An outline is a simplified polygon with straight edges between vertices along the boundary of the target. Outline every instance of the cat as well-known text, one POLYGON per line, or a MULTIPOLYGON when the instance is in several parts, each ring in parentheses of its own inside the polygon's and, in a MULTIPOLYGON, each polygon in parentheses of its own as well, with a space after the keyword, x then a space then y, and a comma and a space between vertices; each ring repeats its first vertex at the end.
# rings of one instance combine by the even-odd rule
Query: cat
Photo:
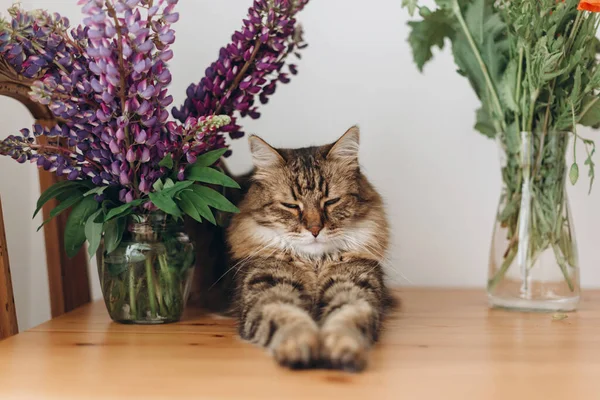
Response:
POLYGON ((353 126, 336 142, 325 146, 296 149, 275 149, 256 135, 248 138, 255 168, 246 194, 239 204, 240 214, 234 215, 228 228, 228 241, 235 273, 235 305, 241 338, 268 349, 282 366, 293 368, 306 368, 320 366, 358 372, 366 366, 368 350, 377 341, 390 297, 385 285, 382 265, 389 241, 388 225, 381 197, 361 172, 358 160, 360 130, 353 126))

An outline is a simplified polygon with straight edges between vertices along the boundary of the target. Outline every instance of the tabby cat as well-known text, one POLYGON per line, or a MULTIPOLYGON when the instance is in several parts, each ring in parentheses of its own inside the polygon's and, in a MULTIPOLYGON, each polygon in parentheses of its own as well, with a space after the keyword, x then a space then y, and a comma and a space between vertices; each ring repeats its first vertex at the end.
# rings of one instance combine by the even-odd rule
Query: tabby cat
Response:
POLYGON ((334 144, 293 150, 275 149, 256 136, 249 138, 255 169, 247 193, 240 204, 240 213, 234 216, 228 230, 228 240, 235 269, 235 305, 239 319, 239 330, 242 338, 269 349, 281 365, 296 368, 320 366, 356 371, 365 367, 369 347, 377 340, 389 298, 384 284, 382 264, 388 244, 388 226, 381 198, 361 172, 358 164, 359 128, 353 127, 334 144))

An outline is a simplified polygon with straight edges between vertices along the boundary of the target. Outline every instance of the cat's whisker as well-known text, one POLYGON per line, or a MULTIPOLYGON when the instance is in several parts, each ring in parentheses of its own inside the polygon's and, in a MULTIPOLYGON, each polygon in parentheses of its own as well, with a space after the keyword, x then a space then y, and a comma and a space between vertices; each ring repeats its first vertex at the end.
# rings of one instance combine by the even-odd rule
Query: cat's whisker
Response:
MULTIPOLYGON (((272 246, 276 240, 274 239, 270 241, 266 243, 266 245, 261 248, 260 248, 251 254, 246 257, 242 259, 230 268, 217 279, 207 290, 211 290, 215 286, 229 273, 233 270, 237 268, 240 264, 244 264, 254 256, 264 250, 272 246)), ((235 276, 239 270, 239 267, 234 275, 234 278, 235 276)))
POLYGON ((392 270, 400 276, 404 280, 413 286, 414 284, 409 278, 404 275, 402 271, 397 268, 395 264, 392 263, 390 259, 386 256, 381 255, 371 244, 365 243, 360 243, 354 238, 346 235, 344 238, 349 242, 376 257, 379 257, 382 265, 392 270))
POLYGON ((277 241, 277 240, 273 239, 264 246, 258 250, 251 254, 245 259, 244 263, 237 268, 234 274, 234 278, 235 278, 242 268, 249 260, 253 258, 259 253, 269 248, 274 247, 274 250, 270 253, 264 256, 266 258, 270 258, 278 249, 275 245, 277 241))

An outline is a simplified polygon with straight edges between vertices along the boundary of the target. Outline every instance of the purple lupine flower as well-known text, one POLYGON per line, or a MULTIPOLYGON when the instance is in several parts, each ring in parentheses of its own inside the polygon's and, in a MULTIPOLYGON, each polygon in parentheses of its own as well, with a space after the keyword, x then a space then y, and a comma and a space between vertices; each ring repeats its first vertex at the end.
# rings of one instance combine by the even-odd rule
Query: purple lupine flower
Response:
MULTIPOLYGON (((175 154, 182 154, 187 162, 182 164, 183 167, 186 164, 193 164, 196 160, 198 156, 208 151, 219 149, 226 147, 225 138, 219 132, 223 127, 231 124, 231 117, 223 115, 221 116, 215 116, 201 117, 198 119, 191 117, 186 120, 183 126, 172 122, 167 124, 167 130, 169 131, 172 143, 181 143, 184 145, 169 148, 168 152, 175 154)), ((183 172, 181 169, 178 173, 178 179, 182 180, 183 172)))
MULTIPOLYGON (((39 79, 31 85, 31 99, 48 106, 52 112, 64 122, 54 127, 33 126, 35 136, 61 137, 70 146, 77 146, 83 159, 94 160, 95 167, 91 168, 75 158, 76 167, 83 177, 82 167, 90 168, 85 175, 93 179, 91 175, 100 176, 103 165, 109 163, 101 153, 93 154, 89 152, 102 148, 100 140, 96 135, 101 129, 96 121, 102 110, 95 110, 91 107, 95 97, 86 66, 87 62, 82 50, 86 45, 85 30, 80 27, 73 29, 69 32, 69 21, 56 14, 51 15, 45 12, 26 13, 13 6, 9 11, 13 19, 9 29, 4 22, 0 24, 3 41, 0 46, 4 49, 3 57, 16 71, 30 77, 39 79), (39 67, 33 75, 22 69, 27 68, 32 71, 28 63, 39 67), (17 50, 23 54, 20 58, 15 55, 17 50), (20 59, 26 59, 25 64, 20 64, 20 59)), ((47 164, 53 159, 47 156, 43 167, 60 175, 67 173, 70 179, 75 179, 75 172, 61 164, 52 167, 47 164)), ((40 148, 30 148, 33 159, 38 154, 48 154, 48 152, 65 152, 69 149, 53 146, 40 148)), ((101 183, 115 183, 114 179, 101 179, 101 183)))
MULTIPOLYGON (((164 60, 173 56, 169 46, 175 40, 175 34, 169 25, 178 18, 173 11, 177 1, 169 1, 159 0, 145 16, 140 12, 139 1, 111 1, 79 0, 88 16, 84 21, 89 32, 96 32, 89 37, 87 53, 95 81, 99 82, 104 91, 110 93, 110 97, 97 99, 103 114, 110 117, 103 121, 116 135, 111 137, 110 148, 113 153, 121 156, 122 163, 118 182, 129 182, 133 185, 130 179, 125 179, 130 169, 140 170, 140 166, 150 163, 154 169, 166 153, 155 143, 169 138, 165 126, 168 116, 167 106, 171 105, 172 99, 165 88, 172 80, 164 60), (116 149, 122 149, 116 154, 116 149)), ((151 174, 138 181, 138 187, 133 187, 136 197, 147 192, 154 182, 161 175, 151 174)))
MULTIPOLYGON (((166 63, 174 56, 170 46, 176 39, 172 26, 180 17, 174 10, 178 0, 78 0, 85 17, 82 25, 71 28, 68 19, 42 11, 28 13, 15 6, 10 9, 11 21, 0 20, 0 55, 17 73, 30 81, 32 100, 47 106, 60 123, 54 126, 35 125, 21 131, 21 136, 12 136, 0 141, 0 155, 7 155, 19 162, 29 161, 44 169, 74 180, 87 180, 98 186, 115 186, 118 190, 118 202, 129 202, 147 195, 157 180, 172 172, 158 164, 168 153, 173 158, 177 179, 184 180, 186 167, 207 151, 227 147, 223 132, 229 132, 232 138, 243 135, 235 121, 234 112, 257 119, 259 115, 255 102, 257 96, 263 103, 275 91, 276 83, 289 80, 283 69, 287 55, 303 47, 300 28, 295 24, 294 16, 308 0, 256 0, 243 29, 233 35, 233 42, 221 50, 220 58, 207 69, 205 79, 188 89, 188 98, 183 108, 173 113, 181 122, 170 121, 167 109, 174 101, 167 88, 172 79, 166 63), (38 144, 35 139, 40 136, 48 137, 46 144, 38 144)), ((142 208, 155 211, 155 205, 147 201, 142 208)), ((295 66, 289 65, 289 71, 295 75, 295 66)), ((97 195, 95 200, 104 201, 104 195, 97 195)))
MULTIPOLYGON (((185 102, 179 109, 173 108, 172 115, 182 122, 191 117, 225 114, 232 117, 232 122, 221 130, 229 133, 231 138, 238 138, 244 135, 234 116, 237 112, 242 117, 258 118, 260 115, 255 104, 257 96, 263 104, 267 103, 268 97, 274 93, 278 82, 285 83, 289 82, 289 78, 283 70, 289 54, 294 53, 299 57, 298 50, 306 47, 302 38, 302 28, 296 24, 295 14, 304 8, 309 0, 255 0, 254 5, 249 10, 243 28, 232 35, 232 42, 220 50, 219 57, 206 71, 206 75, 199 83, 189 86, 185 102)), ((297 73, 296 65, 289 64, 290 72, 297 73)))
POLYGON ((28 161, 35 163, 39 167, 49 171, 55 172, 58 176, 67 175, 70 180, 79 178, 84 172, 91 178, 101 177, 102 167, 94 160, 73 151, 72 150, 51 144, 37 144, 34 137, 29 137, 29 131, 24 129, 21 136, 16 136, 12 135, 0 141, 0 155, 4 155, 9 156, 21 163, 28 161))
MULTIPOLYGON (((175 38, 169 22, 177 19, 173 12, 176 1, 159 0, 152 18, 142 16, 136 2, 126 1, 84 0, 79 2, 87 16, 83 25, 70 30, 68 21, 58 15, 51 15, 45 12, 26 13, 15 7, 11 8, 12 23, 1 25, 0 47, 3 51, 2 55, 18 73, 39 79, 32 84, 31 98, 35 101, 48 106, 55 116, 64 121, 60 127, 46 128, 35 126, 35 136, 62 137, 74 145, 84 158, 94 161, 94 167, 80 165, 81 173, 98 184, 126 185, 136 199, 145 188, 135 187, 132 171, 139 170, 139 164, 151 163, 155 169, 165 152, 154 145, 168 134, 164 126, 169 114, 166 109, 172 101, 165 88, 172 80, 164 60, 173 56, 168 46, 175 38)), ((15 157, 19 161, 36 156, 33 148, 29 153, 15 157)), ((48 165, 49 159, 45 159, 44 167, 62 173, 65 169, 48 165)), ((157 180, 161 174, 150 174, 152 180, 157 180)), ((15 145, 13 139, 4 146, 15 145)))

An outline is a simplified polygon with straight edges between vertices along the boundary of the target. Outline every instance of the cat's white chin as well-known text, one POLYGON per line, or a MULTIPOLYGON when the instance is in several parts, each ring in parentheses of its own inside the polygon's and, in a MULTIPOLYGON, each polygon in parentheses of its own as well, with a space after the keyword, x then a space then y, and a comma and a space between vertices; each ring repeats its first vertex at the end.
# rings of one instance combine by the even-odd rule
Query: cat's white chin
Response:
POLYGON ((341 250, 343 243, 329 236, 329 234, 326 230, 316 239, 308 232, 301 236, 292 237, 282 228, 275 228, 260 226, 256 225, 252 231, 255 237, 258 238, 267 251, 271 251, 270 249, 278 248, 285 251, 291 251, 297 254, 312 257, 318 257, 333 254, 341 250))
POLYGON ((331 243, 324 240, 316 240, 309 243, 304 243, 294 244, 293 248, 297 253, 306 255, 311 256, 320 256, 332 253, 339 249, 331 243))

